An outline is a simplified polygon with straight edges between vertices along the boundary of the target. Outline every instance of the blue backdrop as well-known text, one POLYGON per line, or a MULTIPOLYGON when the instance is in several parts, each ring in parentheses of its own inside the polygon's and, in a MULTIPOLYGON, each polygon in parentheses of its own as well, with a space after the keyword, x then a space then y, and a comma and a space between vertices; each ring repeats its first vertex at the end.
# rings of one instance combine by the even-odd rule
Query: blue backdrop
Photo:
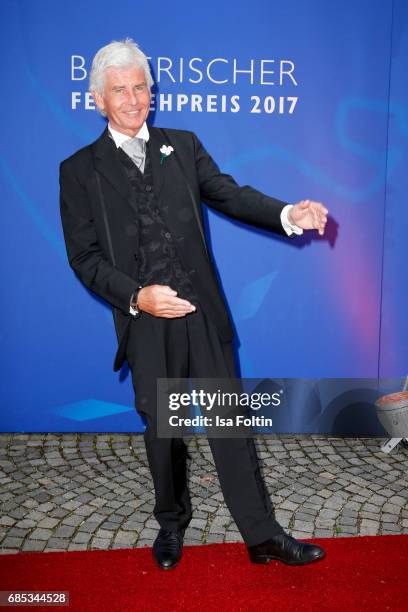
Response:
MULTIPOLYGON (((98 137, 105 124, 87 95, 87 71, 98 47, 131 35, 149 56, 157 85, 150 123, 195 131, 222 169, 233 174, 236 180, 290 202, 309 197, 326 203, 332 216, 325 237, 314 234, 288 240, 254 229, 209 211, 207 216, 210 239, 238 333, 243 377, 349 378, 395 378, 397 387, 408 369, 408 289, 405 281, 407 210, 408 5, 402 0, 297 0, 224 4, 210 0, 203 6, 189 2, 95 1, 70 3, 41 0, 8 0, 1 2, 2 38, 1 154, 2 294, 3 309, 1 371, 3 383, 1 431, 134 431, 141 427, 134 409, 130 377, 124 370, 119 376, 111 371, 116 339, 109 309, 84 289, 68 266, 60 223, 58 199, 58 162, 98 137)), ((379 431, 373 410, 358 404, 339 421, 339 408, 328 402, 311 418, 300 395, 279 425, 281 431, 307 431, 343 433, 374 433, 379 431)))

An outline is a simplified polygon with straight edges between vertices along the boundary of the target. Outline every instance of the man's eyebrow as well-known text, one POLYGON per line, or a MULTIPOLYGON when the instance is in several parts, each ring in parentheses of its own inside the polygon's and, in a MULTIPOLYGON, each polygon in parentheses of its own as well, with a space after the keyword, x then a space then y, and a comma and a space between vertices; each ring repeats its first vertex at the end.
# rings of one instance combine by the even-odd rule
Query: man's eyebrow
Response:
MULTIPOLYGON (((114 84, 116 85, 112 85, 112 89, 117 88, 121 88, 127 86, 124 84, 114 84)), ((146 80, 143 80, 143 81, 136 83, 132 86, 137 86, 141 85, 146 84, 146 80)))

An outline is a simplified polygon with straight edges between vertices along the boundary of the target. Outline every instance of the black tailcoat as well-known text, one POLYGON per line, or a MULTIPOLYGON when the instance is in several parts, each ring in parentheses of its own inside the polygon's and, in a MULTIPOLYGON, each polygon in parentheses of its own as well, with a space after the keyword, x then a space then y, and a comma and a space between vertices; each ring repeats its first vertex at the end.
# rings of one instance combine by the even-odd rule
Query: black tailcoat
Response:
MULTIPOLYGON (((106 129, 94 143, 81 149, 60 164, 60 209, 69 263, 84 285, 108 302, 112 306, 118 342, 118 348, 113 369, 118 370, 125 360, 127 333, 130 320, 129 307, 130 296, 138 285, 138 236, 137 207, 132 196, 129 183, 117 154, 116 147, 106 129)), ((150 138, 148 144, 153 174, 154 192, 157 200, 167 204, 166 223, 174 239, 181 262, 189 273, 200 302, 207 315, 214 322, 222 342, 232 341, 233 332, 228 313, 205 242, 201 206, 201 200, 214 209, 241 221, 282 234, 280 214, 286 203, 267 196, 249 186, 238 186, 232 177, 221 172, 194 133, 187 131, 149 127, 150 138), (160 148, 164 145, 171 145, 175 150, 161 162, 160 148)))

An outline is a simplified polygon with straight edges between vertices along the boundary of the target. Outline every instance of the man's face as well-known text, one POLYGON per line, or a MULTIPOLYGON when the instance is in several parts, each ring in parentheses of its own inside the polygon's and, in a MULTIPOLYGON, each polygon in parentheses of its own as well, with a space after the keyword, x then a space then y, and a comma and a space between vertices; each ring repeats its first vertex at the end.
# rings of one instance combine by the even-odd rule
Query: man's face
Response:
POLYGON ((98 107, 105 112, 113 129, 130 136, 135 136, 145 121, 149 112, 150 104, 150 91, 147 85, 143 69, 135 67, 123 68, 108 67, 105 72, 105 83, 103 95, 93 91, 94 98, 98 107))

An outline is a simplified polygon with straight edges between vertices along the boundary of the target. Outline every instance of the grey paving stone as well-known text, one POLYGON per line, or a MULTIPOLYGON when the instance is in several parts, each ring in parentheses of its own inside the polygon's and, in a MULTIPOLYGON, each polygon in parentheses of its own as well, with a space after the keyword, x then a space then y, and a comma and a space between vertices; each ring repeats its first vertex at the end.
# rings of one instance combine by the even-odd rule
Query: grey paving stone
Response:
POLYGON ((346 526, 348 525, 353 526, 351 525, 356 525, 358 521, 358 517, 354 517, 342 515, 337 521, 338 524, 342 526, 346 526))
POLYGON ((77 529, 73 526, 66 525, 62 525, 56 529, 53 534, 55 537, 62 538, 69 538, 73 535, 76 530, 77 529))
POLYGON ((387 502, 387 498, 385 496, 376 494, 370 498, 370 503, 375 505, 377 506, 381 506, 385 503, 387 502))
POLYGON ((399 505, 394 504, 390 503, 385 503, 382 507, 383 512, 393 514, 399 514, 401 510, 401 506, 399 505))
POLYGON ((26 514, 26 509, 24 508, 18 507, 20 508, 17 508, 9 510, 8 514, 13 518, 18 519, 28 518, 28 516, 26 514))
MULTIPOLYGON (((39 504, 36 509, 38 512, 46 513, 54 509, 56 505, 54 505, 56 504, 51 502, 48 502, 44 503, 39 504)), ((49 497, 47 493, 47 498, 49 497)))
POLYGON ((319 538, 333 537, 333 530, 331 529, 322 529, 324 528, 318 529, 316 528, 314 533, 314 537, 319 538))
POLYGON ((68 551, 76 551, 87 550, 88 547, 86 543, 81 543, 71 542, 68 546, 68 551))
POLYGON ((82 543, 86 543, 90 541, 92 537, 92 534, 85 532, 78 532, 73 536, 72 541, 79 544, 82 543))
MULTIPOLYGON (((0 438, 0 501, 0 529, 3 538, 0 551, 33 550, 67 550, 151 545, 158 533, 158 525, 153 517, 154 495, 142 436, 125 434, 22 434, 2 434, 0 438), (34 539, 39 533, 44 539, 34 539)), ((408 533, 408 456, 402 452, 394 452, 388 456, 380 454, 378 440, 367 438, 336 438, 332 436, 275 436, 255 440, 265 479, 279 521, 286 530, 304 537, 354 536, 364 533, 408 533)), ((225 503, 220 488, 208 442, 205 438, 196 437, 188 440, 190 460, 190 490, 194 513, 185 537, 190 543, 240 541, 241 537, 225 503)))
POLYGON ((201 529, 195 529, 190 527, 186 530, 185 534, 184 541, 187 544, 192 543, 196 543, 201 541, 203 537, 203 533, 201 529))
POLYGON ((344 500, 341 498, 335 497, 333 496, 325 501, 324 506, 326 508, 335 510, 339 510, 344 504, 344 500))
POLYGON ((304 531, 302 532, 312 533, 314 529, 314 523, 312 522, 303 521, 299 520, 295 520, 293 524, 293 528, 298 531, 304 531))
POLYGON ((84 520, 83 516, 73 514, 66 517, 62 519, 61 523, 65 525, 73 526, 76 527, 81 524, 84 520))
POLYGON ((210 533, 225 533, 226 529, 226 528, 224 525, 211 522, 207 528, 210 533))
POLYGON ((382 531, 384 532, 386 531, 398 533, 400 531, 400 527, 397 524, 393 523, 388 523, 382 522, 382 531))
POLYGON ((358 528, 357 526, 343 526, 345 527, 341 527, 340 534, 352 536, 350 535, 356 535, 359 533, 358 528))
POLYGON ((358 515, 358 514, 357 510, 352 508, 347 504, 348 505, 343 506, 342 511, 341 509, 342 516, 357 517, 358 515))
POLYGON ((52 535, 52 529, 37 528, 31 532, 30 537, 31 539, 38 540, 48 540, 52 535))
POLYGON ((91 543, 91 548, 101 549, 106 550, 110 548, 110 540, 97 538, 93 538, 93 539, 91 543))
POLYGON ((317 511, 311 511, 306 508, 302 507, 300 511, 297 511, 294 515, 294 516, 296 520, 305 521, 313 521, 314 517, 317 516, 317 511))
POLYGON ((323 508, 319 513, 319 518, 321 518, 326 519, 324 518, 331 519, 336 518, 339 514, 338 510, 336 510, 329 508, 323 508))
POLYGON ((20 549, 22 546, 24 539, 19 537, 12 537, 6 536, 8 537, 4 538, 1 544, 1 548, 7 549, 8 548, 16 548, 20 549))
POLYGON ((290 510, 296 510, 298 507, 298 505, 292 501, 286 500, 281 504, 280 503, 280 508, 290 510))
POLYGON ((87 521, 78 526, 78 531, 79 531, 87 533, 93 533, 99 528, 100 522, 91 522, 87 521))
POLYGON ((8 535, 15 537, 23 538, 29 533, 29 529, 23 529, 16 526, 12 526, 14 527, 10 527, 8 531, 8 535))
POLYGON ((408 500, 408 498, 406 497, 404 497, 395 495, 388 499, 390 504, 395 504, 393 505, 399 506, 406 505, 408 500))
POLYGON ((53 537, 48 540, 47 545, 47 549, 60 550, 67 550, 69 545, 70 541, 67 537, 67 539, 55 537, 53 537))
POLYGON ((326 489, 319 488, 319 495, 325 499, 324 503, 325 503, 327 499, 332 497, 333 495, 333 493, 331 489, 328 488, 330 487, 326 487, 326 489))
POLYGON ((227 532, 225 536, 225 542, 243 542, 243 539, 239 532, 227 532))
POLYGON ((206 543, 221 543, 224 541, 224 537, 223 534, 211 533, 210 533, 206 535, 205 540, 206 543))
POLYGON ((295 538, 297 539, 304 540, 311 537, 311 533, 307 531, 302 531, 293 529, 290 531, 290 535, 295 538))
MULTIPOLYGON (((212 525, 216 525, 224 527, 228 525, 231 521, 231 518, 229 512, 225 514, 223 514, 219 513, 217 516, 213 517, 211 523, 212 525)), ((193 524, 191 521, 190 525, 192 526, 197 525, 197 521, 193 524)), ((205 527, 205 525, 202 526, 205 527)))
POLYGON ((83 505, 76 508, 76 514, 81 515, 85 517, 88 516, 93 513, 95 509, 93 506, 89 505, 83 505))
POLYGON ((27 552, 40 552, 44 550, 46 546, 46 542, 37 540, 26 539, 22 546, 22 551, 27 552))
POLYGON ((113 533, 112 531, 107 529, 101 528, 99 528, 95 533, 95 537, 99 539, 109 539, 112 537, 113 533))
POLYGON ((44 528, 47 529, 52 529, 57 525, 60 523, 59 519, 46 516, 36 523, 38 527, 44 528))
MULTIPOLYGON (((107 530, 110 532, 115 532, 118 528, 118 524, 113 523, 108 521, 106 521, 101 524, 102 528, 107 530)), ((132 527, 125 527, 125 524, 121 524, 121 528, 126 530, 136 531, 140 531, 140 528, 141 530, 143 526, 142 524, 138 524, 132 523, 132 527)))
POLYGON ((381 520, 384 522, 388 522, 397 523, 399 519, 399 515, 397 514, 382 513, 381 516, 381 520))

